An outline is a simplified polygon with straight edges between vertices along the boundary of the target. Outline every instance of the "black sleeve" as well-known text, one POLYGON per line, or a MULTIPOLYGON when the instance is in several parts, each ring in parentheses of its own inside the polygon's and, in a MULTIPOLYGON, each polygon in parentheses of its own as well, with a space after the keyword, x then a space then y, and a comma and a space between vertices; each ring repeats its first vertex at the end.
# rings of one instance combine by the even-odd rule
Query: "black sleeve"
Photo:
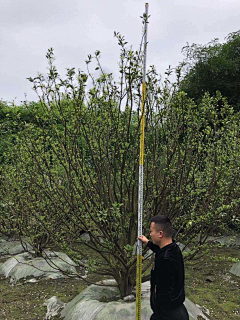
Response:
POLYGON ((156 297, 157 302, 156 305, 159 310, 157 311, 161 312, 163 308, 164 309, 169 306, 171 306, 171 301, 175 285, 176 285, 175 281, 176 271, 171 261, 166 259, 164 259, 161 263, 161 265, 157 271, 156 269, 156 284, 157 288, 156 297))
POLYGON ((158 245, 153 244, 153 242, 149 240, 147 244, 148 247, 155 253, 160 249, 158 245))

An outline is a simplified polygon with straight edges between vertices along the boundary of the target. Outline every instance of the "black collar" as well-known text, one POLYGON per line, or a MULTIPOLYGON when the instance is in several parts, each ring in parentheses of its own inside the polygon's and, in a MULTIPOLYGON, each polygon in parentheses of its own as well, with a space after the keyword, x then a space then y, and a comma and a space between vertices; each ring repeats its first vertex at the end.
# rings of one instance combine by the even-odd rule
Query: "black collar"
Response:
POLYGON ((157 252, 163 252, 172 247, 175 247, 176 245, 176 241, 174 240, 172 240, 173 242, 161 248, 159 246, 159 251, 157 252))

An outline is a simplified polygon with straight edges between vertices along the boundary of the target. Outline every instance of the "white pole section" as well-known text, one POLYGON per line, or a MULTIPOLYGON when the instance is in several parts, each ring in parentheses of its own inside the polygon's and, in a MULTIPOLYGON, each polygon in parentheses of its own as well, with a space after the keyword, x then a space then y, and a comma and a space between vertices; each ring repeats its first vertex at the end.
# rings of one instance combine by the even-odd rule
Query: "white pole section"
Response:
MULTIPOLYGON (((147 38, 148 16, 148 2, 145 5, 144 24, 145 22, 144 31, 144 55, 143 68, 142 91, 141 109, 140 144, 140 148, 139 171, 139 184, 138 207, 138 236, 141 237, 142 235, 142 226, 143 204, 143 171, 144 149, 144 141, 145 119, 145 107, 146 87, 145 83, 146 79, 146 65, 147 43, 147 38)), ((137 249, 137 264, 136 287, 136 320, 141 320, 141 293, 142 271, 142 244, 141 240, 138 240, 137 249)))

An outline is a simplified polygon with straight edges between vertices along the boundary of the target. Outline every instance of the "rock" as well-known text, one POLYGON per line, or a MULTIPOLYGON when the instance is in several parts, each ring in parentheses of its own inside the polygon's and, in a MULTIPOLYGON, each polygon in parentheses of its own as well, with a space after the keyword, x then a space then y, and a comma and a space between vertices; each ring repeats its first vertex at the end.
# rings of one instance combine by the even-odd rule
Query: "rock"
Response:
MULTIPOLYGON (((93 318, 98 314, 100 310, 106 306, 106 303, 99 301, 105 299, 111 299, 119 296, 119 291, 117 287, 106 287, 94 285, 91 285, 88 287, 78 295, 70 302, 66 306, 61 313, 61 316, 65 318, 63 319, 76 320, 80 319, 85 320, 95 319, 93 318)), ((113 285, 116 283, 111 280, 107 282, 101 281, 100 284, 104 284, 113 285)))
POLYGON ((9 237, 5 235, 1 235, 0 239, 0 243, 3 242, 7 241, 9 238, 9 237))
POLYGON ((47 276, 45 276, 47 280, 51 279, 52 280, 57 280, 55 279, 63 278, 64 277, 62 273, 60 272, 54 272, 56 273, 52 273, 47 276))
POLYGON ((210 311, 206 308, 203 306, 199 306, 197 303, 196 305, 200 310, 204 312, 204 314, 210 315, 210 311))
POLYGON ((151 258, 154 254, 152 250, 149 249, 145 255, 144 254, 144 259, 151 259, 151 258))
POLYGON ((19 263, 24 263, 32 259, 32 255, 29 253, 25 253, 19 254, 15 256, 10 258, 2 264, 1 270, 4 276, 7 277, 8 277, 11 270, 19 263))
MULTIPOLYGON (((61 313, 61 316, 66 320, 117 320, 131 320, 136 318, 136 301, 128 302, 124 302, 120 297, 119 289, 115 287, 91 285, 74 298, 71 302, 68 303, 61 313), (113 300, 115 297, 117 301, 106 302, 106 300, 113 300)), ((143 320, 149 320, 152 313, 150 306, 150 283, 149 281, 142 284, 141 318, 143 320)), ((186 298, 185 305, 189 311, 190 320, 197 320, 197 316, 201 316, 205 319, 208 319, 198 307, 186 298)), ((115 280, 106 280, 99 282, 102 284, 111 285, 116 285, 115 280)))
POLYGON ((39 281, 37 279, 33 278, 28 280, 27 279, 26 283, 36 283, 39 281))
POLYGON ((129 302, 136 301, 136 299, 134 295, 129 295, 125 297, 124 297, 123 301, 125 302, 129 302))
POLYGON ((215 278, 212 276, 208 276, 204 279, 206 280, 204 281, 211 282, 215 281, 215 278))
POLYGON ((4 241, 0 243, 0 255, 15 255, 25 251, 30 251, 33 249, 31 245, 26 242, 15 241, 11 242, 7 241, 4 241))
POLYGON ((182 252, 188 252, 191 250, 189 248, 182 243, 178 242, 177 243, 177 244, 182 252))
POLYGON ((232 236, 234 235, 225 235, 227 236, 222 235, 224 236, 214 237, 212 236, 208 237, 207 241, 212 242, 217 242, 221 244, 221 245, 232 246, 240 246, 240 236, 238 235, 232 236))
POLYGON ((204 314, 197 305, 196 305, 187 298, 186 297, 184 304, 187 309, 187 310, 189 314, 189 320, 197 320, 199 315, 200 316, 204 319, 207 320, 210 319, 205 315, 204 314))
MULTIPOLYGON (((141 295, 143 299, 150 299, 150 281, 145 281, 147 282, 142 283, 141 290, 141 295)), ((136 293, 136 290, 135 291, 136 293)))
POLYGON ((43 253, 43 257, 48 260, 49 258, 49 261, 53 259, 53 258, 57 258, 70 265, 76 267, 77 265, 70 257, 66 254, 62 252, 58 252, 46 250, 43 253))
POLYGON ((47 313, 44 319, 44 320, 48 320, 53 318, 54 317, 59 315, 61 311, 65 306, 66 304, 64 303, 59 299, 55 296, 54 296, 49 299, 45 301, 43 305, 46 306, 47 306, 47 313))
POLYGON ((85 268, 85 273, 82 277, 83 279, 87 279, 88 274, 88 270, 86 269, 85 268))
POLYGON ((74 262, 68 257, 62 253, 58 253, 55 257, 47 259, 47 261, 43 258, 33 258, 30 253, 22 253, 8 259, 1 267, 1 271, 6 277, 10 277, 12 283, 15 283, 21 279, 29 277, 35 278, 36 277, 46 277, 55 279, 60 277, 64 277, 64 271, 71 274, 76 274, 77 272, 74 266, 74 262), (57 268, 63 271, 61 273, 57 268))
MULTIPOLYGON (((154 254, 152 250, 149 249, 144 256, 144 259, 150 259, 153 255, 154 254)), ((133 257, 137 255, 137 240, 133 246, 132 255, 133 257)), ((145 244, 143 247, 144 250, 145 246, 145 244)))
POLYGON ((0 276, 3 275, 4 275, 4 273, 2 269, 3 263, 0 263, 0 276))
POLYGON ((240 262, 235 263, 232 267, 231 266, 230 272, 235 275, 239 277, 240 277, 240 262))
POLYGON ((87 242, 91 241, 90 240, 90 236, 89 233, 85 232, 87 233, 82 234, 80 237, 82 239, 87 242))
POLYGON ((12 255, 7 255, 1 256, 0 254, 0 261, 3 262, 4 262, 8 259, 12 257, 12 255))

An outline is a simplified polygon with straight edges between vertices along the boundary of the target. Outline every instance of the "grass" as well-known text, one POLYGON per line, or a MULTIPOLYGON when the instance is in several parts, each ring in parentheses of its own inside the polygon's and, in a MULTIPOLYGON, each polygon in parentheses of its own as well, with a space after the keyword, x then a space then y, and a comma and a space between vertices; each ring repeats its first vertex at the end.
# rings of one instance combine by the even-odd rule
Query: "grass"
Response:
MULTIPOLYGON (((41 320, 46 316, 46 306, 43 306, 44 301, 54 296, 56 296, 64 302, 68 302, 81 292, 88 285, 84 282, 77 279, 59 279, 55 280, 49 279, 42 279, 36 283, 24 283, 13 286, 10 284, 8 279, 0 278, 0 319, 3 320, 41 320)), ((93 281, 98 281, 102 279, 102 277, 91 277, 93 281)))
POLYGON ((240 319, 240 278, 228 272, 235 261, 240 258, 240 250, 235 248, 219 247, 214 246, 211 251, 212 252, 198 261, 185 263, 186 275, 185 284, 187 297, 196 304, 203 306, 210 311, 210 319, 218 320, 229 320, 240 319))
MULTIPOLYGON (((219 247, 214 246, 211 251, 211 254, 205 256, 199 261, 189 262, 185 264, 186 274, 186 296, 195 303, 210 310, 210 319, 215 320, 229 320, 240 319, 240 278, 229 273, 230 268, 236 259, 240 259, 240 250, 235 248, 219 247)), ((42 320, 46 314, 46 308, 43 304, 45 300, 55 295, 64 302, 69 302, 88 285, 81 280, 75 279, 60 279, 54 280, 48 279, 42 279, 36 283, 23 283, 13 286, 9 283, 9 279, 1 278, 0 279, 0 319, 5 320, 42 320)), ((102 279, 102 276, 88 275, 92 281, 98 281, 102 279)))

